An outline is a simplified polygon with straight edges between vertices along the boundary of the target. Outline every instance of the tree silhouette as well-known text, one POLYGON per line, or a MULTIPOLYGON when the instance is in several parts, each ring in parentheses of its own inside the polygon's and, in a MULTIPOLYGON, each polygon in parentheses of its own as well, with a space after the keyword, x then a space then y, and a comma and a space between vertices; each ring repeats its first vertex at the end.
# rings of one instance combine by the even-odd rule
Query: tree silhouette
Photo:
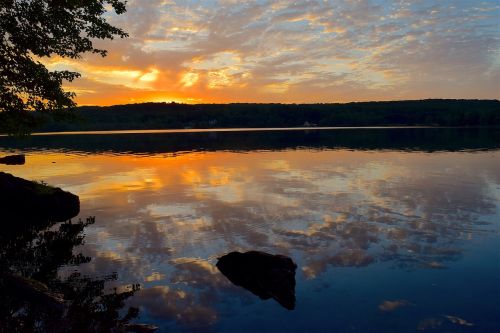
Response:
POLYGON ((117 0, 0 0, 0 131, 15 134, 26 134, 43 121, 42 115, 63 115, 67 113, 55 111, 67 111, 75 106, 73 99, 74 93, 66 91, 62 88, 63 81, 71 81, 79 77, 79 73, 65 70, 61 71, 50 71, 39 61, 45 57, 56 56, 64 58, 79 58, 82 53, 89 52, 106 56, 106 50, 94 48, 92 39, 112 39, 116 36, 121 37, 128 36, 124 31, 109 24, 104 16, 110 5, 117 15, 126 12, 125 1, 117 0), (41 111, 36 113, 30 111, 41 111))

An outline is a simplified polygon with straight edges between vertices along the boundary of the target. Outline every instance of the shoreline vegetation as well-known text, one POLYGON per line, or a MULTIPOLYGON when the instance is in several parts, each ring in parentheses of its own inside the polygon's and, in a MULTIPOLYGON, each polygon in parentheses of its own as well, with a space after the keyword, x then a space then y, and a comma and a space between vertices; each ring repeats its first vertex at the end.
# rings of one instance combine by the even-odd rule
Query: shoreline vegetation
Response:
POLYGON ((109 106, 83 106, 76 108, 69 120, 49 120, 34 132, 98 131, 121 130, 198 129, 311 127, 358 127, 381 126, 425 126, 448 127, 483 127, 500 126, 500 100, 468 100, 430 99, 424 100, 375 102, 362 102, 326 104, 259 104, 253 103, 207 104, 151 103, 132 104, 109 106))

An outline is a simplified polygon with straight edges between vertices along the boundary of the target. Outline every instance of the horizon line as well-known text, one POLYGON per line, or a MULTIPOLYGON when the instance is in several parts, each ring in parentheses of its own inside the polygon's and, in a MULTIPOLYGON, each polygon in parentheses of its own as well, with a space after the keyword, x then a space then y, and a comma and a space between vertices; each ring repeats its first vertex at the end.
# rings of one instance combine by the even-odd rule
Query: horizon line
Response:
POLYGON ((214 102, 212 103, 208 102, 204 103, 192 103, 173 101, 164 101, 160 102, 156 101, 149 101, 125 103, 105 105, 87 104, 77 104, 76 107, 107 107, 131 105, 150 104, 159 104, 182 105, 242 105, 246 104, 259 105, 344 105, 351 104, 374 103, 387 103, 410 102, 437 101, 481 101, 500 102, 500 99, 495 98, 489 99, 476 99, 472 98, 468 99, 460 98, 428 98, 424 99, 412 99, 390 100, 353 101, 347 102, 296 102, 292 103, 270 102, 224 102, 218 103, 214 102))

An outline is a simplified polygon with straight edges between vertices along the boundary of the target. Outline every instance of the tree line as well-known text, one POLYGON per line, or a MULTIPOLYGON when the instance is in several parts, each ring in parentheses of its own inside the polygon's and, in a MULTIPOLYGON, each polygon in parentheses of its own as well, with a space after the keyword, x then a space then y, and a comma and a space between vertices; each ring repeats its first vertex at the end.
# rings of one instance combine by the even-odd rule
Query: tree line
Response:
POLYGON ((58 121, 50 120, 37 130, 42 131, 67 131, 145 129, 221 128, 281 127, 348 126, 500 126, 500 100, 419 100, 417 101, 365 102, 338 104, 250 104, 241 103, 233 104, 205 104, 153 103, 132 104, 103 107, 93 106, 83 106, 76 109, 74 113, 75 118, 67 121, 58 121))

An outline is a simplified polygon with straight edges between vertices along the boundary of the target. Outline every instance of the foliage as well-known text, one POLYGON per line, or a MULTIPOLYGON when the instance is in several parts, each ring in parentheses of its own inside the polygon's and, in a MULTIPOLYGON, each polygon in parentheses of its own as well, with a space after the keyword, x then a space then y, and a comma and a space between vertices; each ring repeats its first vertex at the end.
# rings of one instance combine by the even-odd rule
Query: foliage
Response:
POLYGON ((70 71, 50 71, 40 60, 45 57, 57 56, 64 58, 78 58, 82 53, 89 52, 105 56, 107 51, 93 47, 92 39, 112 39, 116 36, 127 37, 125 32, 109 24, 104 16, 109 5, 118 14, 125 13, 125 2, 120 0, 0 0, 0 131, 15 134, 25 134, 42 123, 46 115, 58 113, 68 115, 64 112, 76 106, 73 100, 74 94, 63 89, 63 81, 71 81, 78 77, 78 73, 70 71))
POLYGON ((142 129, 194 128, 277 127, 325 126, 413 126, 417 125, 436 126, 500 126, 500 102, 496 100, 422 100, 416 101, 372 102, 337 104, 202 104, 194 105, 171 103, 152 103, 121 105, 106 107, 80 107, 75 112, 84 122, 50 123, 42 131, 107 130, 142 129))
POLYGON ((50 195, 54 193, 55 193, 56 189, 53 187, 48 185, 46 182, 42 181, 35 181, 33 182, 34 188, 34 192, 38 195, 50 195))

